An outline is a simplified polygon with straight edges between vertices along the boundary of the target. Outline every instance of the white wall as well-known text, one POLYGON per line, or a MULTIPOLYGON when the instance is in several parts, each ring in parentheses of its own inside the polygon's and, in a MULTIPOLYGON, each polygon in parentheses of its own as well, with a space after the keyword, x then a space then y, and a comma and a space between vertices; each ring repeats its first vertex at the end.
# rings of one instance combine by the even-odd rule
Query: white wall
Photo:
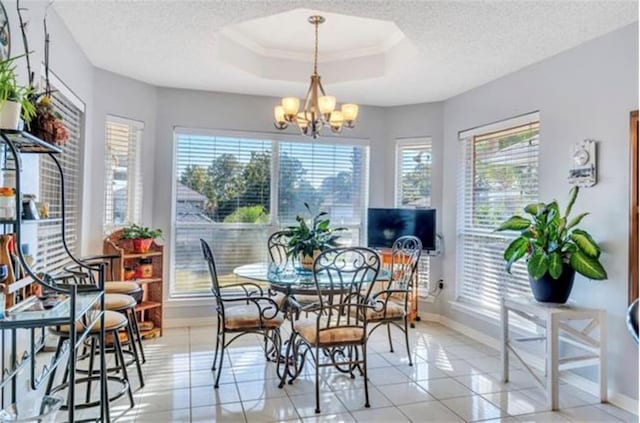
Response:
MULTIPOLYGON (((456 281, 456 220, 456 179, 458 132, 463 130, 540 109, 540 199, 565 201, 569 188, 567 176, 572 164, 571 157, 572 146, 577 141, 587 138, 599 140, 599 182, 596 186, 582 190, 574 209, 592 212, 582 223, 603 246, 603 263, 610 277, 606 282, 594 282, 577 275, 572 297, 580 305, 604 309, 608 312, 610 388, 632 398, 638 398, 638 349, 626 331, 625 320, 627 301, 629 179, 629 112, 638 108, 638 25, 634 24, 584 44, 566 52, 446 101, 444 107, 444 153, 442 209, 448 213, 441 213, 443 228, 448 248, 443 258, 444 280, 450 285, 456 281)), ((441 305, 441 312, 447 317, 485 333, 497 335, 496 326, 484 324, 475 316, 453 309, 448 301, 454 299, 453 289, 447 289, 441 305)))
POLYGON ((93 123, 92 141, 86 151, 87 163, 92 163, 87 170, 85 179, 87 186, 85 191, 89 206, 84 210, 91 211, 84 222, 83 240, 84 254, 97 254, 102 251, 104 210, 104 177, 105 119, 108 114, 144 122, 141 153, 143 194, 142 222, 150 226, 154 218, 153 207, 153 184, 155 169, 156 109, 157 89, 153 86, 100 69, 95 69, 93 81, 94 96, 93 111, 91 118, 93 123))

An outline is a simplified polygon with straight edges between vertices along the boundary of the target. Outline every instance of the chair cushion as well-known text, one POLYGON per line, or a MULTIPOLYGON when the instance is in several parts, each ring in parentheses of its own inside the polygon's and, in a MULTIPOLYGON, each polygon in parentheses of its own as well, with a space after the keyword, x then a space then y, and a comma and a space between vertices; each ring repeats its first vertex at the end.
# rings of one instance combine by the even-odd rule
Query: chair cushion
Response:
POLYGON ((105 293, 128 294, 133 294, 139 292, 141 289, 140 285, 134 282, 128 281, 114 281, 110 282, 105 282, 105 293))
POLYGON ((367 320, 372 321, 387 319, 393 319, 402 318, 406 315, 404 305, 391 301, 386 304, 386 316, 385 311, 381 304, 377 304, 376 309, 367 309, 367 320), (379 311, 378 308, 382 308, 379 311))
MULTIPOLYGON (((356 343, 361 341, 365 337, 364 328, 358 327, 338 327, 322 330, 322 327, 326 325, 321 322, 319 345, 338 343, 356 343)), ((300 319, 294 322, 294 330, 298 333, 310 344, 315 345, 317 341, 317 318, 306 318, 300 319)))
MULTIPOLYGON (((283 313, 277 312, 274 318, 268 319, 263 316, 262 324, 261 322, 259 310, 257 306, 253 303, 246 305, 241 305, 237 306, 225 307, 225 327, 232 330, 258 328, 278 328, 284 321, 283 313)), ((266 317, 271 317, 273 314, 273 310, 267 310, 264 312, 266 317)))
MULTIPOLYGON (((115 330, 126 326, 128 322, 127 318, 122 314, 118 312, 112 311, 105 311, 105 330, 115 330)), ((69 332, 69 325, 63 325, 58 327, 56 331, 64 334, 69 332)), ((100 328, 100 320, 98 320, 91 329, 91 333, 95 333, 99 332, 100 328)), ((76 322, 76 331, 79 332, 83 331, 86 328, 82 322, 76 322)))
POLYGON ((122 294, 107 293, 105 296, 105 310, 111 310, 118 311, 127 309, 133 307, 137 304, 136 300, 130 295, 122 294))

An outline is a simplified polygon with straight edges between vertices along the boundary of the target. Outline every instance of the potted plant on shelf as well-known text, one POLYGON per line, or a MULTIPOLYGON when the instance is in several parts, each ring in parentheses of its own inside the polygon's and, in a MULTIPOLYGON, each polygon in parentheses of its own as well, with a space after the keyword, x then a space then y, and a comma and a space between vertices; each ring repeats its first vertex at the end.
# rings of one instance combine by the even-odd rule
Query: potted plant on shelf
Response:
POLYGON ((133 252, 138 253, 145 253, 149 251, 154 240, 158 238, 162 237, 162 229, 157 229, 153 230, 148 227, 138 226, 140 225, 132 224, 122 229, 121 239, 132 240, 133 248, 133 252))
POLYGON ((288 256, 298 260, 303 270, 312 270, 314 261, 321 252, 330 248, 337 247, 339 236, 336 232, 345 231, 347 228, 331 228, 329 219, 325 217, 327 212, 321 212, 314 216, 308 204, 304 203, 305 207, 308 211, 312 218, 309 223, 300 215, 296 216, 297 225, 288 227, 285 232, 289 239, 287 246, 287 252, 288 256))
POLYGON ((565 303, 570 295, 576 271, 589 279, 600 280, 607 279, 607 273, 599 260, 601 249, 588 232, 577 227, 588 213, 581 213, 570 219, 571 211, 580 189, 576 186, 571 189, 569 195, 569 202, 563 214, 561 214, 559 205, 555 200, 548 204, 540 203, 529 204, 524 209, 527 217, 516 215, 511 217, 500 226, 496 231, 520 231, 520 235, 505 249, 506 270, 510 273, 512 264, 526 256, 530 285, 536 301, 547 303, 565 303))
POLYGON ((19 129, 21 117, 27 124, 34 118, 36 113, 34 105, 28 100, 33 92, 32 88, 23 87, 18 85, 16 71, 15 60, 22 56, 18 56, 0 62, 0 129, 19 129))

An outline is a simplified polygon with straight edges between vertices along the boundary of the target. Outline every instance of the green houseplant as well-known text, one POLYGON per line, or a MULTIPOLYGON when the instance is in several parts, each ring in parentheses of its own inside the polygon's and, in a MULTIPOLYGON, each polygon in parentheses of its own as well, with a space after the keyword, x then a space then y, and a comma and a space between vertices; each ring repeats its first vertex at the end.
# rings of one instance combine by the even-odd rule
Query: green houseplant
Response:
POLYGON ((299 259, 302 268, 308 270, 312 270, 313 262, 320 252, 338 246, 337 240, 341 236, 335 233, 347 230, 346 228, 331 228, 329 219, 325 217, 328 214, 324 211, 314 215, 307 203, 303 203, 312 217, 308 224, 303 216, 297 215, 296 218, 297 225, 288 227, 285 232, 289 240, 287 246, 287 253, 289 257, 295 258, 299 259))
POLYGON ((136 253, 144 253, 148 252, 154 240, 162 237, 162 229, 157 229, 153 230, 148 227, 140 226, 136 224, 132 224, 122 229, 121 239, 132 240, 133 246, 133 251, 136 253))
POLYGON ((33 92, 33 88, 29 87, 23 87, 18 84, 17 79, 15 60, 23 56, 17 56, 0 62, 0 128, 7 129, 17 129, 19 125, 19 121, 21 117, 27 123, 31 121, 35 115, 35 107, 29 99, 33 92))
POLYGON ((576 271, 589 279, 600 280, 607 279, 607 274, 599 259, 602 250, 589 233, 577 227, 588 213, 581 213, 570 219, 571 212, 579 191, 579 187, 573 187, 570 191, 568 204, 562 215, 559 204, 555 200, 547 204, 537 203, 527 205, 524 210, 528 217, 516 215, 511 217, 500 226, 496 231, 519 231, 520 235, 507 247, 504 253, 507 271, 510 272, 512 264, 526 256, 530 284, 536 300, 542 302, 565 303, 569 297, 576 271))

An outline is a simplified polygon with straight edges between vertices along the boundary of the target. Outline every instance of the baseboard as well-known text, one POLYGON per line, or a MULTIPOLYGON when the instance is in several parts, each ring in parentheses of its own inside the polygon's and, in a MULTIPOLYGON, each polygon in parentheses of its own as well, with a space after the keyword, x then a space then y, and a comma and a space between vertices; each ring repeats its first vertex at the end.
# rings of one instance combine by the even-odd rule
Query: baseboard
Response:
MULTIPOLYGON (((501 341, 486 334, 445 316, 437 315, 440 323, 476 341, 496 349, 500 350, 501 346, 501 341)), ((565 371, 561 373, 561 379, 567 383, 593 395, 599 396, 599 384, 591 380, 577 374, 565 371)), ((639 401, 608 388, 608 399, 610 403, 631 413, 638 415, 639 401)), ((520 354, 527 362, 530 366, 539 370, 544 371, 545 361, 540 357, 523 351, 520 354)))
POLYGON ((217 321, 216 317, 213 316, 209 318, 198 317, 196 318, 176 318, 164 319, 163 324, 163 328, 177 328, 196 327, 209 326, 216 325, 217 321))

